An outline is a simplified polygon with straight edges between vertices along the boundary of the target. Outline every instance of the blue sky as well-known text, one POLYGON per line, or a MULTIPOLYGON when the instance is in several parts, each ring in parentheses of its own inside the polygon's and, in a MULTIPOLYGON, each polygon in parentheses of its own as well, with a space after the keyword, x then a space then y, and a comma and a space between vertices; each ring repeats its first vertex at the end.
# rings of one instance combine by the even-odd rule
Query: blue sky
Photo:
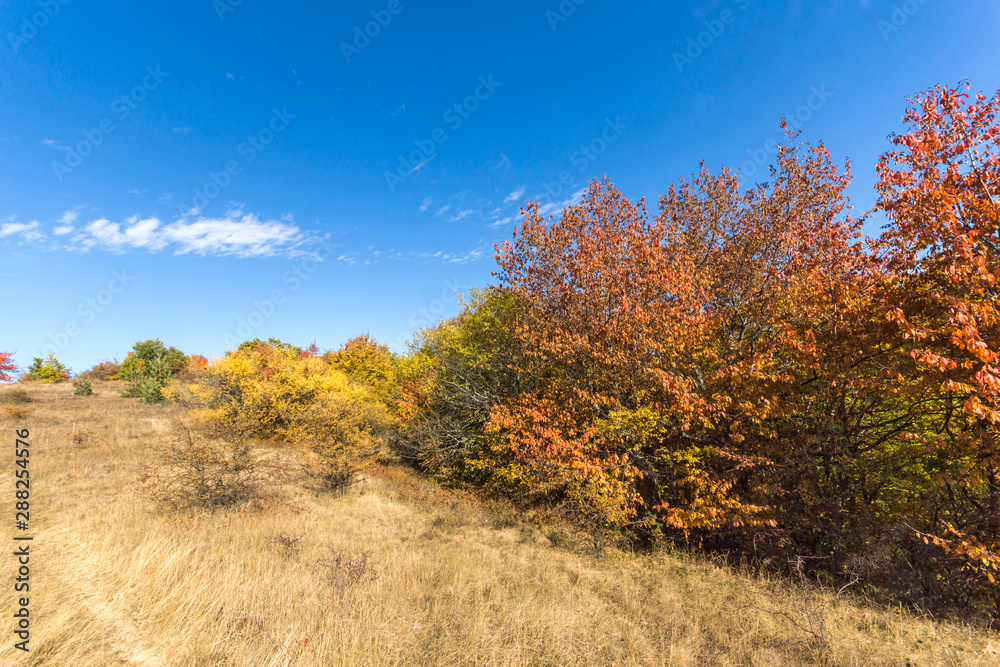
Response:
POLYGON ((840 161, 849 156, 855 168, 854 203, 862 211, 873 203, 874 163, 899 125, 907 94, 968 78, 974 89, 993 91, 1000 85, 1000 6, 995 1, 725 0, 662 3, 595 0, 476 2, 388 0, 288 4, 231 0, 180 0, 170 3, 84 2, 80 0, 10 0, 0 10, 0 284, 6 297, 0 328, 0 349, 15 350, 20 365, 49 351, 80 372, 103 358, 123 357, 134 342, 156 336, 188 353, 219 355, 241 339, 270 336, 329 349, 365 331, 398 350, 414 330, 457 312, 456 292, 492 282, 493 244, 509 238, 520 207, 530 197, 556 213, 594 177, 609 176, 628 196, 653 201, 673 182, 696 171, 699 160, 740 169, 748 185, 764 178, 780 116, 797 117, 805 140, 826 142, 840 161))

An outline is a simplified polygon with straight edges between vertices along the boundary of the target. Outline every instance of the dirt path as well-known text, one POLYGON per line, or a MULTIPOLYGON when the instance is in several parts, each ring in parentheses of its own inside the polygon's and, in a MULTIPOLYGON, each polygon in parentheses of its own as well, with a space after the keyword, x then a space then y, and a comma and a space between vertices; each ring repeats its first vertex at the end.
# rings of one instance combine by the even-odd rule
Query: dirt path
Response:
POLYGON ((61 548, 53 552, 60 554, 60 563, 54 563, 51 572, 71 590, 78 594, 84 603, 87 611, 105 628, 105 638, 112 649, 121 659, 128 663, 145 667, 160 667, 167 664, 166 659, 146 644, 142 633, 136 626, 132 618, 115 603, 114 598, 95 581, 81 564, 85 562, 74 550, 56 535, 49 533, 46 537, 50 544, 59 543, 61 548))

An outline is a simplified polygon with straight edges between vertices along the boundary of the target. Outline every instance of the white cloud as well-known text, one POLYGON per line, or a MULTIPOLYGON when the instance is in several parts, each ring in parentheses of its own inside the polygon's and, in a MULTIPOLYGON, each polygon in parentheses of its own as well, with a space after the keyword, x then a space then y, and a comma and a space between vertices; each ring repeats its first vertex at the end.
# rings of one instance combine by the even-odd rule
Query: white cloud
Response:
POLYGON ((39 224, 36 220, 29 223, 22 223, 8 222, 0 225, 0 238, 20 234, 28 234, 38 228, 39 224))
POLYGON ((446 205, 442 207, 435 213, 435 216, 439 216, 445 213, 451 209, 451 205, 446 205))
POLYGON ((72 233, 76 228, 72 225, 61 225, 53 228, 53 234, 59 236, 66 235, 72 233))
POLYGON ((36 220, 29 223, 19 223, 13 222, 13 218, 8 218, 9 222, 0 224, 0 239, 18 235, 22 236, 24 241, 33 242, 41 240, 44 236, 38 231, 39 224, 36 220))
POLYGON ((433 200, 430 196, 424 199, 419 208, 419 211, 422 213, 426 211, 433 202, 433 200))
POLYGON ((193 222, 177 221, 164 229, 164 237, 177 246, 177 254, 195 253, 202 254, 248 256, 270 255, 302 239, 298 226, 275 221, 261 221, 254 214, 246 214, 241 218, 207 219, 201 218, 193 222))
POLYGON ((72 225, 78 218, 80 214, 76 211, 66 211, 61 217, 58 222, 65 225, 72 225))
POLYGON ((120 223, 101 218, 88 223, 82 232, 72 239, 78 249, 100 248, 117 252, 132 250, 143 250, 154 252, 169 248, 176 254, 196 254, 204 256, 235 256, 239 257, 268 256, 290 251, 304 239, 300 229, 289 221, 261 220, 257 215, 231 212, 224 217, 212 218, 186 216, 170 224, 164 224, 156 218, 141 219, 136 215, 120 223))
POLYGON ((456 222, 461 220, 469 215, 473 214, 475 211, 471 209, 467 209, 458 213, 451 218, 452 222, 456 222))
POLYGON ((504 199, 504 203, 508 203, 520 200, 524 195, 526 191, 526 186, 522 186, 516 190, 512 192, 504 199))
POLYGON ((123 230, 123 225, 103 218, 88 223, 85 228, 85 236, 80 242, 86 247, 102 246, 106 248, 119 251, 142 248, 152 250, 159 250, 166 244, 156 233, 161 224, 158 219, 152 218, 139 221, 136 216, 127 220, 123 230))

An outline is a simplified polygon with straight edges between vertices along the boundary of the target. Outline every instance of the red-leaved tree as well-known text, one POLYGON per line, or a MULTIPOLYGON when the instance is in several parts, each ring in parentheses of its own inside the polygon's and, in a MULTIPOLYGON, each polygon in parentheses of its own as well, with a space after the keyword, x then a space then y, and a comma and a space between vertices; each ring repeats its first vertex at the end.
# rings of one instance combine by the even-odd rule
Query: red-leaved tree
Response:
POLYGON ((11 373, 16 372, 18 367, 13 360, 13 353, 0 351, 0 382, 6 382, 12 379, 11 373))

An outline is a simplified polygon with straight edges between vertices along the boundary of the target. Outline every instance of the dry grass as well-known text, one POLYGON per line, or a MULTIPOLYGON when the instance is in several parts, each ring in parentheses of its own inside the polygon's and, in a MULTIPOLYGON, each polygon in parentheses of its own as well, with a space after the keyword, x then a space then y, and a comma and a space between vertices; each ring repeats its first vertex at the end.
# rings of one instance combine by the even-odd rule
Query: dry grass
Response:
MULTIPOLYGON (((640 556, 618 553, 599 560, 587 554, 564 529, 540 526, 487 510, 459 494, 447 494, 400 467, 378 468, 360 489, 338 498, 300 488, 303 512, 278 511, 262 515, 219 513, 182 521, 154 513, 146 500, 126 492, 152 446, 170 435, 171 422, 184 416, 180 407, 146 405, 118 398, 111 385, 100 383, 95 397, 74 401, 69 384, 29 387, 37 412, 25 422, 3 426, 32 429, 32 651, 28 656, 13 648, 13 636, 4 628, 0 664, 93 666, 126 665, 507 665, 995 665, 1000 663, 1000 638, 964 627, 827 598, 822 648, 773 609, 800 610, 802 596, 791 584, 747 578, 698 559, 668 555, 640 556)), ((14 512, 11 448, 5 445, 1 502, 9 520, 14 512)), ((0 598, 0 614, 10 624, 15 596, 8 584, 0 598)), ((10 557, 3 570, 12 579, 10 557)))
POLYGON ((0 404, 26 404, 31 402, 31 396, 28 391, 22 388, 14 386, 0 388, 0 404))

